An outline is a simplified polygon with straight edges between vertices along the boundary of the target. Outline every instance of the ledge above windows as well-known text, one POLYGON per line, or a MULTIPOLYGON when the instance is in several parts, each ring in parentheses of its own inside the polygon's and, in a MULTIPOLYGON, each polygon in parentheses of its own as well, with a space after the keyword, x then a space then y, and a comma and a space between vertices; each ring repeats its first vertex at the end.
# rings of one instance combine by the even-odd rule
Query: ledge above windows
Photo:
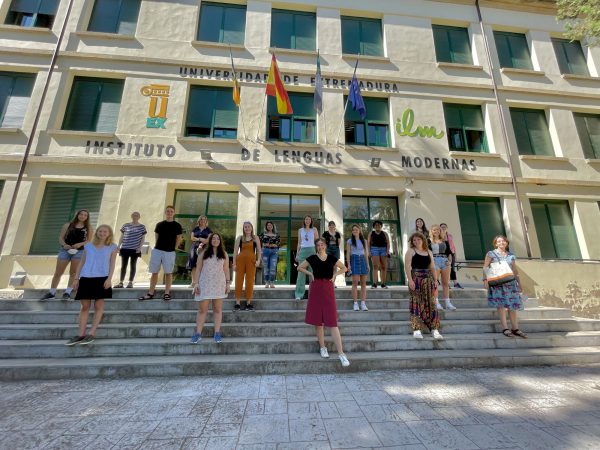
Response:
POLYGON ((86 37, 92 38, 107 39, 122 40, 126 40, 131 41, 136 39, 134 35, 130 35, 113 33, 102 32, 88 31, 78 31, 74 34, 81 38, 88 38, 86 37))
POLYGON ((437 67, 443 69, 445 68, 460 69, 478 71, 483 71, 483 66, 479 65, 475 65, 459 63, 443 62, 437 62, 437 67))
POLYGON ((537 76, 545 76, 545 72, 544 71, 540 71, 528 69, 522 69, 514 68, 504 67, 500 69, 501 72, 507 75, 514 74, 519 74, 537 76))
POLYGON ((47 130, 47 134, 53 137, 89 137, 95 139, 117 139, 116 134, 114 133, 101 132, 81 130, 68 130, 52 129, 47 130))
POLYGON ((356 61, 356 59, 377 62, 385 63, 389 63, 391 61, 389 57, 381 56, 361 55, 344 53, 343 55, 342 53, 342 59, 347 60, 356 61))
POLYGON ((241 44, 232 44, 224 43, 209 41, 193 40, 191 43, 193 47, 208 48, 220 48, 227 49, 231 48, 233 50, 245 50, 245 45, 241 44))

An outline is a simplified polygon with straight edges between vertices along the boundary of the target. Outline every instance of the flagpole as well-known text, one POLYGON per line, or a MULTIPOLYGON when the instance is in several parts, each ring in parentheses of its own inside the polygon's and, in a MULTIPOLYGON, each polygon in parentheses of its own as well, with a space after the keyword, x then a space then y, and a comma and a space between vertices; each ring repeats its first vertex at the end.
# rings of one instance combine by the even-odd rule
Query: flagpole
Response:
MULTIPOLYGON (((327 123, 325 109, 324 107, 321 107, 321 113, 323 117, 323 125, 325 132, 324 134, 325 136, 326 145, 328 145, 328 140, 327 123)), ((324 104, 323 99, 323 89, 321 89, 321 102, 322 106, 324 104)), ((317 49, 318 53, 319 65, 320 63, 320 53, 319 49, 317 49)), ((321 87, 323 87, 322 80, 322 74, 321 77, 321 87)))
POLYGON ((265 104, 267 96, 265 93, 262 106, 261 111, 260 117, 258 123, 256 139, 256 143, 257 142, 259 141, 260 127, 262 123, 262 119, 264 115, 265 104))
MULTIPOLYGON (((244 115, 241 102, 241 85, 240 87, 240 101, 239 108, 241 116, 242 126, 245 140, 246 139, 248 138, 246 131, 244 117, 244 115)), ((231 45, 229 42, 229 49, 231 62, 232 70, 233 73, 231 76, 237 80, 237 74, 235 69, 234 64, 231 47, 231 45)), ((236 86, 236 81, 234 81, 234 90, 236 86)))
MULTIPOLYGON (((336 141, 336 146, 339 145, 339 141, 341 130, 345 120, 345 116, 350 96, 351 95, 348 95, 345 103, 344 112, 340 125, 338 128, 338 133, 336 141)), ((351 79, 353 79, 356 73, 360 55, 358 54, 357 53, 357 58, 354 69, 353 74, 351 79)))

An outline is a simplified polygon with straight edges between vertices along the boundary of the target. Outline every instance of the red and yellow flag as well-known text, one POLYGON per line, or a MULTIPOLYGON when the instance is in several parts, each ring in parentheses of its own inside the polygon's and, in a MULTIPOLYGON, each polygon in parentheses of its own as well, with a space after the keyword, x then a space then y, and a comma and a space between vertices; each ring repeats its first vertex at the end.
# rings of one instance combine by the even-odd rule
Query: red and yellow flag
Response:
POLYGON ((231 50, 231 46, 229 50, 230 52, 230 56, 232 69, 233 91, 233 100, 236 106, 240 107, 240 87, 239 82, 237 78, 237 74, 235 68, 231 50))
POLYGON ((277 64, 275 54, 273 54, 270 69, 268 76, 265 94, 276 98, 277 110, 279 114, 293 114, 293 110, 290 101, 289 97, 283 83, 277 64))

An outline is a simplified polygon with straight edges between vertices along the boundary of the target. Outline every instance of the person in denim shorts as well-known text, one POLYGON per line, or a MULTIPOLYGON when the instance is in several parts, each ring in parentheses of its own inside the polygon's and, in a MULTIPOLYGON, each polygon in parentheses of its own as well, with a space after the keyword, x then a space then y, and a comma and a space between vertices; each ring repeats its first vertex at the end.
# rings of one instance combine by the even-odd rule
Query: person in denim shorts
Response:
MULTIPOLYGON (((450 246, 448 242, 443 234, 440 226, 436 224, 431 226, 430 231, 430 235, 429 250, 431 250, 434 258, 435 266, 435 277, 436 281, 441 279, 442 288, 443 290, 443 297, 445 301, 446 310, 454 310, 456 309, 449 299, 449 285, 450 269, 452 261, 452 256, 450 246)), ((436 296, 436 308, 439 309, 444 309, 443 308, 436 296)))
POLYGON ((90 215, 87 209, 82 209, 77 212, 72 220, 62 226, 59 236, 59 242, 60 246, 55 271, 52 280, 50 290, 39 301, 44 301, 54 299, 56 295, 56 289, 61 277, 69 264, 70 266, 68 286, 62 296, 62 300, 71 300, 72 284, 80 262, 83 252, 83 247, 91 238, 93 234, 90 222, 90 215))
POLYGON ((368 240, 368 246, 370 250, 371 259, 373 264, 372 284, 372 288, 377 288, 377 275, 380 271, 381 287, 383 288, 387 288, 386 284, 387 258, 389 257, 390 249, 390 240, 388 234, 381 229, 383 225, 381 221, 377 220, 373 222, 373 230, 369 233, 368 240))

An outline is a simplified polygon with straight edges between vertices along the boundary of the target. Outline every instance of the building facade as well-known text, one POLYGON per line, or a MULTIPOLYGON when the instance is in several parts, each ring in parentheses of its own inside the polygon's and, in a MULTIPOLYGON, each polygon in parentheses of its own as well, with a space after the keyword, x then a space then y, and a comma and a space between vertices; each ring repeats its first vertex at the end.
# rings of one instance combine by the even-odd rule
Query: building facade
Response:
POLYGON ((94 225, 106 222, 118 230, 138 210, 150 232, 168 204, 175 204, 177 220, 184 225, 186 240, 179 254, 177 281, 187 283, 185 264, 190 233, 199 215, 208 215, 210 228, 224 233, 229 252, 244 220, 251 220, 260 229, 267 219, 274 220, 283 238, 277 277, 282 284, 295 281, 293 258, 302 217, 311 213, 322 232, 333 219, 346 239, 354 222, 368 232, 374 219, 382 220, 392 243, 389 275, 394 283, 403 284, 402 256, 417 217, 429 224, 445 222, 453 234, 459 261, 481 261, 495 233, 506 233, 517 256, 547 259, 600 260, 597 230, 600 219, 600 49, 563 39, 551 2, 524 3, 485 1, 478 7, 471 1, 375 0, 368 3, 356 0, 271 1, 129 0, 3 0, 0 10, 0 222, 5 223, 26 147, 31 146, 0 260, 0 287, 6 287, 14 274, 26 272, 25 286, 46 286, 53 271, 60 227, 82 207, 91 210, 94 225), (291 116, 278 114, 273 98, 265 98, 265 84, 273 52, 276 56, 294 112, 291 116), (348 87, 355 69, 367 110, 364 118, 347 105, 348 87), (324 83, 321 114, 313 106, 318 54, 324 83), (242 90, 239 109, 233 102, 232 61, 242 90), (53 54, 57 59, 51 78, 47 80, 53 54))

